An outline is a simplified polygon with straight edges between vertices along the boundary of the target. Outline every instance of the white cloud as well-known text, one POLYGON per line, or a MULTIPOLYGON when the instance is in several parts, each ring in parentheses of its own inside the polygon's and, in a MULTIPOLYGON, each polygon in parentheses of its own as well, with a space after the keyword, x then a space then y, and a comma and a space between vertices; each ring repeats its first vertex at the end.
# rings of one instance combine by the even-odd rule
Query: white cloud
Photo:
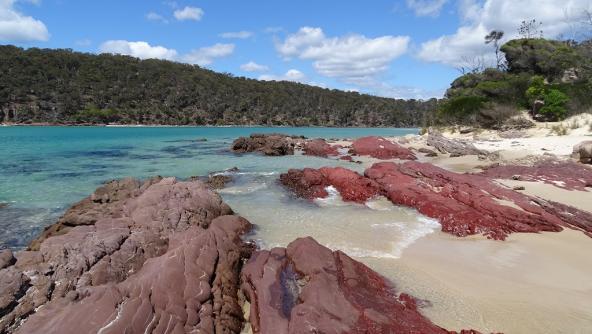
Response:
POLYGON ((414 11, 417 16, 430 16, 434 17, 439 15, 444 5, 446 4, 448 0, 406 0, 407 7, 414 11))
POLYGON ((19 12, 13 7, 15 0, 0 0, 0 41, 47 41, 49 38, 49 33, 45 25, 42 21, 35 19, 31 16, 27 16, 19 12))
POLYGON ((283 42, 276 45, 277 51, 286 59, 293 57, 312 61, 315 69, 318 73, 324 76, 338 79, 344 82, 361 85, 376 81, 377 76, 386 72, 391 62, 406 52, 409 44, 410 38, 406 36, 386 36, 371 38, 356 34, 331 38, 326 37, 321 28, 303 27, 296 33, 289 35, 283 42))
POLYGON ((177 51, 173 49, 169 49, 162 46, 152 46, 148 43, 143 41, 137 41, 133 42, 122 40, 110 40, 102 43, 99 49, 101 53, 108 53, 128 55, 142 59, 156 58, 159 59, 174 60, 177 56, 177 51))
POLYGON ((75 41, 76 45, 83 46, 90 46, 92 44, 92 40, 85 38, 86 39, 82 39, 75 41))
POLYGON ((562 34, 569 34, 573 32, 575 19, 585 9, 592 10, 592 3, 588 0, 567 0, 563 1, 549 0, 522 0, 519 4, 514 0, 486 0, 482 2, 474 0, 459 0, 459 13, 463 23, 454 34, 441 36, 423 43, 418 54, 419 58, 431 62, 437 62, 453 66, 459 66, 463 64, 463 58, 483 57, 489 62, 493 63, 493 53, 490 45, 484 44, 484 36, 492 30, 503 30, 507 39, 518 37, 517 30, 522 21, 536 20, 543 23, 542 29, 546 38, 555 38, 562 34))
POLYGON ((234 52, 235 44, 226 44, 218 43, 208 47, 203 47, 192 51, 188 54, 181 58, 186 62, 203 66, 210 65, 216 58, 220 58, 225 57, 230 55, 234 52))
POLYGON ((248 72, 264 72, 269 70, 269 67, 267 66, 258 64, 252 61, 249 62, 244 64, 243 63, 240 67, 241 70, 248 72))
POLYGON ((157 13, 153 12, 148 12, 150 13, 146 14, 146 19, 150 21, 155 21, 164 23, 168 23, 168 20, 161 15, 157 13))
POLYGON ((296 69, 289 69, 285 74, 281 75, 273 75, 269 74, 261 75, 258 80, 271 81, 287 81, 300 82, 305 83, 306 76, 300 71, 296 69))
POLYGON ((185 6, 183 9, 175 10, 174 13, 175 18, 180 21, 189 20, 200 21, 204 14, 204 12, 201 8, 185 6))
POLYGON ((247 31, 240 31, 236 32, 226 32, 219 35, 220 37, 230 39, 246 39, 251 37, 254 35, 253 32, 247 31))

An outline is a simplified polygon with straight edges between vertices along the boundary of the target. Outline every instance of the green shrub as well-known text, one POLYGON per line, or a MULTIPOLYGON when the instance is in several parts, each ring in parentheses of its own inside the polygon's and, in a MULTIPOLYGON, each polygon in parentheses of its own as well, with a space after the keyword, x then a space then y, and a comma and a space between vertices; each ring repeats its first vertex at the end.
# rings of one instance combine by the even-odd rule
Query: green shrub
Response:
POLYGON ((545 86, 544 77, 536 75, 532 77, 530 81, 530 85, 526 91, 526 98, 531 106, 535 100, 541 100, 544 98, 546 90, 545 86))
POLYGON ((89 105, 83 110, 78 113, 73 117, 76 122, 83 123, 103 123, 105 124, 118 121, 119 116, 116 110, 110 109, 100 109, 93 105, 89 105))
POLYGON ((549 118, 554 119, 564 119, 567 114, 567 110, 565 106, 569 100, 568 96, 562 92, 556 89, 549 89, 544 96, 545 105, 541 108, 539 112, 549 118))
POLYGON ((456 123, 475 122, 477 114, 484 106, 486 99, 479 96, 459 96, 457 97, 453 97, 446 100, 439 106, 438 113, 438 118, 445 123, 456 123))

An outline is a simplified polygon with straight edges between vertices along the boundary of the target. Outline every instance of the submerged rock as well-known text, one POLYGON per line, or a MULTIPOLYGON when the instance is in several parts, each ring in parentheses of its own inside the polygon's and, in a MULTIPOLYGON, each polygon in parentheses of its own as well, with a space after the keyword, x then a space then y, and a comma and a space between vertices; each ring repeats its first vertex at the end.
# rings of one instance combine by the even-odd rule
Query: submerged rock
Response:
POLYGON ((281 183, 292 190, 299 196, 307 199, 324 198, 329 195, 327 187, 331 186, 337 189, 344 200, 358 202, 362 203, 377 195, 379 191, 378 184, 368 179, 363 177, 357 173, 344 168, 338 167, 333 168, 325 167, 317 170, 309 168, 301 170, 291 169, 286 173, 280 175, 280 179, 281 183))
POLYGON ((250 304, 250 324, 253 333, 269 334, 298 333, 426 333, 449 333, 448 331, 435 325, 420 313, 415 299, 408 295, 398 293, 392 285, 381 276, 363 264, 352 259, 340 251, 332 251, 309 237, 295 240, 285 248, 275 248, 270 251, 259 251, 254 254, 244 267, 242 274, 242 288, 250 304))
POLYGON ((508 179, 533 182, 536 181, 544 182, 562 188, 570 190, 586 190, 587 187, 592 187, 592 168, 587 167, 571 161, 561 161, 553 159, 547 159, 535 162, 531 165, 495 165, 486 168, 481 174, 496 179, 508 179))
POLYGON ((32 245, 32 250, 14 253, 15 261, 0 271, 0 332, 35 333, 117 333, 172 332, 239 333, 242 326, 242 314, 238 299, 239 275, 242 261, 249 256, 250 248, 240 240, 240 235, 250 229, 250 223, 241 217, 231 215, 232 211, 219 196, 200 181, 180 182, 173 178, 158 178, 142 182, 131 179, 111 182, 100 188, 92 195, 73 206, 60 221, 49 228, 32 245))
POLYGON ((252 134, 248 137, 240 137, 233 141, 231 148, 233 152, 239 153, 258 152, 268 156, 276 156, 293 155, 294 153, 295 146, 300 144, 304 139, 305 137, 291 136, 280 134, 252 134))
POLYGON ((329 144, 323 139, 315 139, 306 141, 303 146, 303 151, 304 155, 317 156, 322 157, 335 156, 339 155, 338 148, 337 146, 333 146, 329 144))
POLYGON ((363 137, 356 140, 352 143, 352 148, 349 153, 364 156, 370 156, 374 158, 386 160, 387 159, 417 160, 416 156, 408 149, 398 144, 392 142, 382 137, 371 136, 369 137, 363 137))

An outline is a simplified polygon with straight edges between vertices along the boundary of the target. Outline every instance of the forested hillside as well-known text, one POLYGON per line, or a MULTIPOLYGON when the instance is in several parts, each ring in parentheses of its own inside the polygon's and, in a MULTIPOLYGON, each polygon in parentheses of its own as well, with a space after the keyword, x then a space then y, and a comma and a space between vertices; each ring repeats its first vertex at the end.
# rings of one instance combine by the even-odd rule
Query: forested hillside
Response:
POLYGON ((80 53, 69 50, 23 49, 12 46, 0 46, 0 122, 13 123, 51 122, 68 124, 91 123, 198 125, 261 125, 388 126, 407 127, 420 125, 425 115, 435 110, 437 101, 398 100, 327 89, 290 82, 265 82, 213 72, 196 66, 160 60, 141 60, 126 56, 103 54, 99 55, 80 53))

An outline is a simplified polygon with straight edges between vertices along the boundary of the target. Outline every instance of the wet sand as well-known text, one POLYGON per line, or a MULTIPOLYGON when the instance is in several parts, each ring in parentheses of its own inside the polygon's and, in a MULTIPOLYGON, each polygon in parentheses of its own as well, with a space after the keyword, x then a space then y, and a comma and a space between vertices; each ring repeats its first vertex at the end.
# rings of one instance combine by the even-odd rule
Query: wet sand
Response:
POLYGON ((592 259, 589 255, 592 250, 592 240, 579 232, 568 230, 560 233, 526 234, 513 234, 505 241, 486 240, 480 237, 456 238, 440 232, 427 235, 404 250, 402 258, 393 261, 372 259, 364 260, 376 270, 392 279, 399 288, 419 298, 429 300, 433 306, 425 308, 421 311, 435 323, 446 328, 471 328, 485 332, 524 333, 589 333, 592 328, 592 259))

